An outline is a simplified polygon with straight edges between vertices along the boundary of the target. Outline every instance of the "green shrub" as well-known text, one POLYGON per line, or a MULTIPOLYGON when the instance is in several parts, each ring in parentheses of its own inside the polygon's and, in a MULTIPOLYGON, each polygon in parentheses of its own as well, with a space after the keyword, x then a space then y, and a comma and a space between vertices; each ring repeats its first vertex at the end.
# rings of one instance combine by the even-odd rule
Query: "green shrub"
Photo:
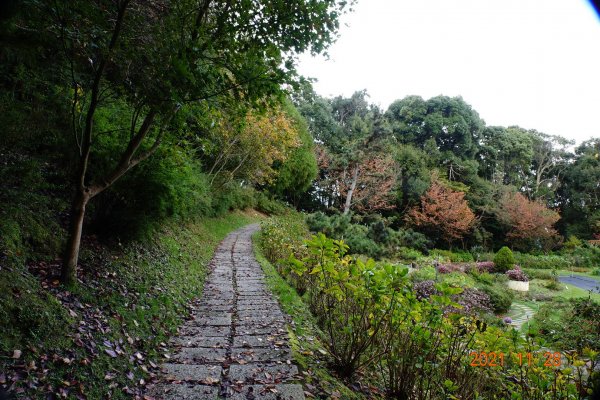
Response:
POLYGON ((301 258, 304 254, 304 248, 303 241, 309 237, 309 231, 304 221, 304 217, 301 213, 291 212, 285 215, 272 217, 261 222, 261 229, 259 238, 263 253, 268 260, 275 265, 279 272, 283 272, 283 261, 287 260, 290 254, 294 253, 301 258))
POLYGON ((551 280, 550 280, 544 285, 547 289, 555 291, 559 291, 562 290, 563 286, 557 280, 553 279, 551 280))
POLYGON ((564 249, 568 251, 572 251, 576 248, 582 247, 583 243, 583 242, 574 235, 569 235, 568 240, 563 243, 563 249, 564 249))
POLYGON ((478 288, 487 294, 490 298, 490 302, 495 313, 499 314, 507 312, 510 308, 512 304, 515 295, 502 284, 497 283, 492 285, 480 285, 478 288))
POLYGON ((421 258, 423 255, 421 252, 415 249, 404 247, 400 247, 395 255, 398 259, 406 261, 415 261, 421 258))
POLYGON ((468 273, 472 276, 475 281, 479 283, 489 284, 489 285, 493 284, 494 280, 495 280, 494 276, 490 273, 486 272, 480 272, 475 268, 471 268, 468 273))
POLYGON ((351 224, 346 231, 344 236, 342 237, 354 254, 362 254, 372 258, 379 258, 383 253, 383 249, 372 239, 368 237, 369 229, 363 225, 351 224))
POLYGON ((600 276, 600 268, 597 268, 591 272, 591 274, 596 276, 600 276))
POLYGON ((435 258, 439 258, 441 262, 453 262, 457 263, 462 262, 472 262, 474 261, 473 257, 470 253, 465 251, 459 252, 455 252, 448 250, 434 249, 429 252, 429 255, 435 258))
POLYGON ((378 266, 371 258, 365 262, 347 255, 348 247, 341 241, 333 240, 320 233, 305 242, 308 248, 308 255, 301 260, 290 258, 290 264, 293 272, 298 275, 307 275, 310 280, 308 287, 308 304, 326 336, 326 345, 333 359, 333 367, 343 377, 347 378, 352 376, 356 370, 373 362, 377 358, 366 356, 373 352, 376 345, 380 340, 381 333, 387 326, 391 312, 395 308, 396 300, 407 270, 396 268, 390 265, 378 266))
POLYGON ((539 269, 568 269, 573 258, 566 255, 560 256, 551 254, 549 255, 534 255, 516 252, 514 254, 515 262, 524 268, 539 269))
POLYGON ((256 192, 255 197, 256 201, 254 206, 257 210, 262 212, 268 215, 283 215, 289 208, 281 201, 274 199, 270 198, 263 192, 256 192))
MULTIPOLYGON (((146 238, 163 222, 169 218, 185 219, 194 216, 209 216, 213 214, 212 202, 213 196, 207 177, 199 173, 200 165, 181 149, 165 147, 161 151, 132 170, 90 203, 92 210, 91 214, 93 227, 97 232, 111 236, 115 234, 127 239, 146 238)), ((216 204, 225 204, 225 200, 221 199, 216 204)))
POLYGON ((436 277, 436 272, 434 267, 430 266, 425 266, 415 270, 410 274, 410 278, 412 282, 416 283, 421 282, 428 280, 434 280, 436 277))
POLYGON ((445 283, 451 286, 464 288, 465 287, 472 287, 475 285, 475 281, 472 277, 467 274, 460 272, 452 272, 450 273, 441 275, 441 280, 445 283))
POLYGON ((546 270, 538 269, 529 269, 523 268, 523 271, 532 279, 537 279, 552 280, 556 278, 555 272, 546 270))
POLYGON ((513 267, 515 263, 515 259, 512 251, 508 247, 504 246, 497 252, 493 259, 497 272, 503 273, 509 270, 513 267))

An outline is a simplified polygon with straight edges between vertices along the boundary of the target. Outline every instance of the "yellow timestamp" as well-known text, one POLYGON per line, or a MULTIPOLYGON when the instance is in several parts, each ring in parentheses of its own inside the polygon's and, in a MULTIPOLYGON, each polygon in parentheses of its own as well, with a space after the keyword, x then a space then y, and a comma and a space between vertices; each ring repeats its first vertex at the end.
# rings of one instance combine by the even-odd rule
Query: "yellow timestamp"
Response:
POLYGON ((474 351, 469 353, 470 362, 469 366, 476 367, 501 367, 505 366, 505 358, 510 360, 511 359, 520 366, 527 365, 525 366, 539 365, 541 364, 545 367, 560 367, 562 364, 563 356, 561 352, 554 352, 548 351, 541 353, 522 352, 510 353, 511 357, 505 357, 506 355, 502 352, 488 352, 482 351, 478 352, 474 351))

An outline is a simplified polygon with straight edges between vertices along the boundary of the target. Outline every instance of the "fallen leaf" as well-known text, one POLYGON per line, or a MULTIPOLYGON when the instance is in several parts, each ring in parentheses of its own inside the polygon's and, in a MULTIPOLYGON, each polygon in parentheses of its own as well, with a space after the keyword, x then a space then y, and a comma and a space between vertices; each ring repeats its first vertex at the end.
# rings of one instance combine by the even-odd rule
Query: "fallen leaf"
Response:
POLYGON ((116 358, 117 357, 117 353, 113 350, 109 349, 105 349, 105 352, 110 356, 113 358, 116 358))
POLYGON ((20 350, 14 350, 13 353, 12 358, 15 359, 19 359, 21 357, 22 353, 22 351, 20 350))

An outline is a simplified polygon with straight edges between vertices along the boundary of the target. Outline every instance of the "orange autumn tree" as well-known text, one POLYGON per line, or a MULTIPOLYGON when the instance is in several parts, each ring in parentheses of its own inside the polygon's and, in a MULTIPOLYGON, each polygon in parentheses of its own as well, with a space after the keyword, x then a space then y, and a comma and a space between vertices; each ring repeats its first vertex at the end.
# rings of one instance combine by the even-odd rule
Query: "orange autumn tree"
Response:
POLYGON ((475 220, 475 216, 469 207, 467 202, 464 198, 465 193, 459 191, 455 191, 442 185, 439 181, 434 180, 426 193, 420 199, 421 205, 415 207, 409 211, 406 218, 408 222, 439 238, 444 240, 449 246, 454 242, 462 239, 471 229, 475 220))
POLYGON ((506 193, 501 198, 498 213, 498 219, 508 227, 506 238, 515 248, 523 250, 529 250, 533 248, 548 250, 560 242, 560 237, 557 231, 553 226, 560 218, 560 214, 548 208, 539 201, 532 201, 528 199, 520 193, 506 193))

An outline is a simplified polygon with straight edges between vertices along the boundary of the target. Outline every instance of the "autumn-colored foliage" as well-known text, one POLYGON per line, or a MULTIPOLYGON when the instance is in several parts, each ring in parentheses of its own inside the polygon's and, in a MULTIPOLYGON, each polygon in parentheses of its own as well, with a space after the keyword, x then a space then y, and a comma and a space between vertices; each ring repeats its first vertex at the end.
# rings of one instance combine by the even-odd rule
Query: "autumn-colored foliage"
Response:
POLYGON ((501 198, 498 216, 503 223, 510 228, 506 236, 507 240, 511 242, 515 248, 526 249, 533 246, 544 249, 548 249, 554 246, 559 239, 558 233, 553 226, 560 218, 559 213, 549 209, 543 204, 537 201, 532 201, 528 199, 520 193, 507 193, 501 198))
POLYGON ((421 204, 408 212, 407 216, 407 220, 416 226, 421 227, 427 230, 436 232, 439 236, 449 244, 464 237, 471 229, 475 220, 475 216, 469 207, 467 202, 464 198, 465 193, 452 190, 444 186, 437 181, 434 181, 429 189, 421 198, 421 204))
MULTIPOLYGON (((396 182, 395 163, 391 157, 383 155, 377 154, 372 156, 372 158, 366 159, 352 167, 358 169, 357 178, 351 204, 356 211, 363 212, 371 212, 394 209, 395 205, 393 201, 392 190, 396 182)), ((345 170, 339 174, 339 187, 340 193, 345 199, 352 185, 353 174, 345 170)))
POLYGON ((270 183, 276 175, 276 171, 273 167, 275 163, 285 161, 289 156, 292 150, 300 145, 298 130, 291 119, 279 107, 262 113, 254 111, 249 112, 240 120, 233 118, 222 118, 217 127, 213 130, 211 139, 215 146, 210 150, 215 154, 215 159, 209 173, 212 177, 211 184, 218 180, 226 182, 236 179, 241 179, 258 184, 270 183))

